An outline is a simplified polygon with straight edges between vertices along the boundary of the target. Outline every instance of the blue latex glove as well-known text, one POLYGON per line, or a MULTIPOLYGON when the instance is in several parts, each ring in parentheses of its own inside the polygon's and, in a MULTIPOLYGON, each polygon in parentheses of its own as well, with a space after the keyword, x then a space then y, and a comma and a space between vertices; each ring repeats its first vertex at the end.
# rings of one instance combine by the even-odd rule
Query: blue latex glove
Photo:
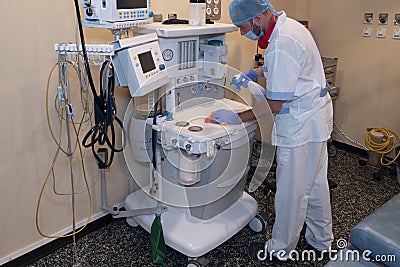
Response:
POLYGON ((233 112, 232 110, 220 109, 211 114, 209 117, 213 118, 217 122, 221 124, 222 123, 230 124, 235 125, 241 124, 241 122, 239 118, 237 113, 233 112))
POLYGON ((231 81, 230 84, 235 86, 237 91, 239 92, 240 91, 242 86, 246 88, 248 87, 248 83, 253 80, 257 78, 258 78, 258 76, 256 72, 254 70, 250 69, 249 71, 234 76, 231 81))

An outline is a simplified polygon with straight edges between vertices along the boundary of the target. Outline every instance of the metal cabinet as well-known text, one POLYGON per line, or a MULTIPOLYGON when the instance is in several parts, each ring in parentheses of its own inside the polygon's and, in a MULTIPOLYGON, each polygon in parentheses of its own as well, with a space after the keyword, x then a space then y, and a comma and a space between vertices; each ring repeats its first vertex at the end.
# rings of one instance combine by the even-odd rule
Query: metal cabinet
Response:
MULTIPOLYGON (((337 100, 339 96, 340 91, 340 87, 336 87, 336 74, 338 58, 334 58, 322 57, 322 61, 326 79, 329 86, 328 91, 333 101, 337 100)), ((335 145, 333 143, 332 139, 328 139, 328 154, 331 158, 337 154, 337 150, 335 145)))
POLYGON ((341 88, 336 86, 336 74, 338 58, 334 58, 322 57, 322 61, 326 79, 329 85, 329 87, 328 91, 333 101, 334 101, 338 98, 340 90, 340 89, 341 88))

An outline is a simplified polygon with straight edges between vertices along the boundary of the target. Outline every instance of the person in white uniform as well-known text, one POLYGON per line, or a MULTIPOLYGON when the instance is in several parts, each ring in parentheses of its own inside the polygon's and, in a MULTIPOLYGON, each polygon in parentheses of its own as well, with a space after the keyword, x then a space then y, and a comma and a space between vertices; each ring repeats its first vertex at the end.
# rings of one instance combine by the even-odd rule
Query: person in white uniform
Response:
MULTIPOLYGON (((238 88, 259 77, 266 77, 266 89, 265 98, 275 118, 272 142, 277 148, 276 153, 277 167, 276 171, 277 189, 275 197, 276 216, 271 238, 265 243, 268 253, 287 259, 291 251, 296 248, 304 222, 306 226, 305 238, 312 247, 320 251, 329 250, 333 241, 331 207, 327 176, 328 159, 327 148, 327 141, 330 137, 333 125, 333 112, 332 101, 329 95, 321 58, 317 47, 309 31, 302 24, 286 16, 285 12, 275 12, 271 4, 265 0, 233 0, 229 6, 229 14, 233 23, 240 28, 241 35, 257 41, 260 47, 265 49, 263 68, 252 69, 233 79, 232 83, 238 88), (278 251, 286 251, 278 256, 278 251)), ((218 121, 230 124, 238 124, 256 119, 253 110, 237 113, 227 109, 214 111, 210 116, 218 121)))

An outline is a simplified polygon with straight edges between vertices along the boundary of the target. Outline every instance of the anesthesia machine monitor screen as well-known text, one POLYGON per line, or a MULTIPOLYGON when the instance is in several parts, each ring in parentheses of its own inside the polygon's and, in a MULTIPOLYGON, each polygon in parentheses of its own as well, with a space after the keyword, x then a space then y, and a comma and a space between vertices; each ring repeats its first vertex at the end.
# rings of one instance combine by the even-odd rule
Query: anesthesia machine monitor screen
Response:
POLYGON ((151 51, 149 51, 139 54, 138 55, 139 61, 143 72, 144 74, 155 69, 157 69, 156 68, 151 51))
MULTIPOLYGON (((147 19, 152 17, 153 13, 151 10, 151 0, 91 0, 90 4, 83 4, 84 10, 85 20, 93 21, 108 22, 112 22, 133 21, 147 19)), ((83 1, 85 3, 88 1, 83 1)))
POLYGON ((147 8, 147 0, 118 0, 116 1, 117 7, 117 9, 130 9, 143 8, 147 8))

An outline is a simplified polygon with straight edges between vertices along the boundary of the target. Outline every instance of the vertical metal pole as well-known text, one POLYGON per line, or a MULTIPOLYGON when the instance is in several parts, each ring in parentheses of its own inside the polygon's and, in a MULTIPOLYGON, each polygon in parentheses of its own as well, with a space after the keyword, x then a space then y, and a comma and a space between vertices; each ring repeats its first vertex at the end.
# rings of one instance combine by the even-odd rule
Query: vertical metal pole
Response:
POLYGON ((75 198, 74 181, 74 177, 72 165, 72 154, 71 143, 70 128, 69 124, 70 118, 70 114, 68 110, 71 107, 68 105, 66 105, 66 125, 68 141, 68 146, 67 151, 70 164, 71 189, 72 193, 71 195, 72 209, 72 226, 73 230, 72 234, 73 242, 73 266, 79 266, 77 251, 76 237, 75 233, 76 231, 76 227, 75 206, 75 198))
MULTIPOLYGON (((102 204, 102 210, 103 210, 113 215, 117 215, 119 212, 117 208, 118 207, 114 207, 108 206, 107 201, 107 191, 106 187, 105 170, 106 166, 103 166, 99 163, 98 165, 101 177, 101 184, 102 204)), ((99 157, 103 162, 107 162, 108 161, 107 156, 107 149, 105 148, 99 148, 97 151, 99 157)))
MULTIPOLYGON (((73 155, 72 154, 71 138, 70 127, 70 119, 73 114, 71 104, 66 104, 64 108, 65 108, 66 119, 67 141, 67 156, 69 159, 70 171, 71 189, 72 221, 72 225, 73 231, 72 229, 73 247, 73 266, 76 267, 80 266, 80 263, 78 261, 78 257, 76 239, 76 234, 75 236, 76 228, 75 205, 74 176, 72 162, 73 155)), ((69 92, 70 94, 68 81, 66 79, 68 76, 68 67, 65 62, 66 62, 65 57, 62 63, 62 71, 61 71, 65 96, 66 103, 70 99, 69 92)))

